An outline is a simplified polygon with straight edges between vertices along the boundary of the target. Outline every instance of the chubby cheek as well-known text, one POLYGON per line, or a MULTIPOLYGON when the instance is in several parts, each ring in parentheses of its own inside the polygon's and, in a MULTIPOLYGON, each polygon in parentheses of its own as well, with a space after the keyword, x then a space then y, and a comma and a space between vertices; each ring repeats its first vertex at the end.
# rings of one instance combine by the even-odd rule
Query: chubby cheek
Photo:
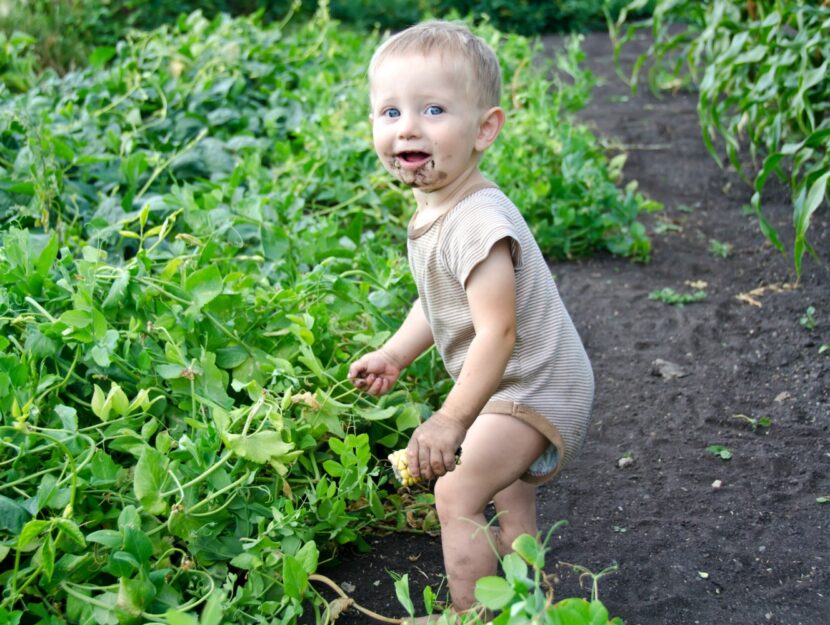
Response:
POLYGON ((380 160, 385 164, 391 152, 391 148, 388 140, 383 133, 375 131, 373 134, 373 146, 376 153, 380 160))

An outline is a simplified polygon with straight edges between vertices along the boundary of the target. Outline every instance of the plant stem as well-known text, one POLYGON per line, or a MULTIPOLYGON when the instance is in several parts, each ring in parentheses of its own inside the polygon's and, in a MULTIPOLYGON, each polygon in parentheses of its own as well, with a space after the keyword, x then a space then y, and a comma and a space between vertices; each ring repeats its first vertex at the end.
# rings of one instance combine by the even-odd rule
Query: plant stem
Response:
MULTIPOLYGON (((186 489, 199 483, 208 477, 213 473, 224 465, 232 456, 232 451, 226 451, 220 459, 203 472, 188 482, 181 486, 182 489, 186 489)), ((169 491, 160 494, 160 498, 164 499, 174 494, 178 491, 178 487, 169 491)))
MULTIPOLYGON (((218 490, 212 493, 207 497, 201 500, 189 508, 188 513, 191 513, 195 510, 208 503, 214 499, 222 495, 226 492, 242 484, 251 477, 251 472, 246 472, 242 477, 218 490)), ((211 511, 212 513, 216 511, 211 511)))

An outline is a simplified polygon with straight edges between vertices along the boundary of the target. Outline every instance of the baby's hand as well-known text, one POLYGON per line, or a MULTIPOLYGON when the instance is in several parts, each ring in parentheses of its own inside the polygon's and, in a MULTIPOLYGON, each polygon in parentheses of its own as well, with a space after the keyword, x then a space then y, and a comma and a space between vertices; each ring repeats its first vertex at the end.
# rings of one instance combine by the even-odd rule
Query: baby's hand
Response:
POLYGON ((422 477, 429 480, 443 475, 455 469, 456 463, 456 452, 466 436, 466 427, 459 421, 449 417, 439 411, 435 413, 420 426, 414 432, 407 447, 408 465, 409 472, 413 478, 422 477))
POLYGON ((387 393, 398 379, 401 369, 392 356, 382 350, 367 353, 351 365, 348 373, 348 377, 355 387, 373 396, 377 396, 387 393))

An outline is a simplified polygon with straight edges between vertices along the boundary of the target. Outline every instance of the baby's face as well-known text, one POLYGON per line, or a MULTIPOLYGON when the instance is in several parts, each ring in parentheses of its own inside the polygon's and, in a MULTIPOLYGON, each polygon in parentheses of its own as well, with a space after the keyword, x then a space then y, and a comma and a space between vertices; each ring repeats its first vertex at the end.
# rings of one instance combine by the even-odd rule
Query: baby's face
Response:
POLYGON ((470 70, 462 62, 442 59, 440 55, 412 53, 396 55, 386 59, 376 68, 370 84, 374 147, 385 168, 397 178, 411 187, 424 191, 432 191, 442 188, 477 166, 479 154, 476 143, 483 111, 471 87, 470 70))

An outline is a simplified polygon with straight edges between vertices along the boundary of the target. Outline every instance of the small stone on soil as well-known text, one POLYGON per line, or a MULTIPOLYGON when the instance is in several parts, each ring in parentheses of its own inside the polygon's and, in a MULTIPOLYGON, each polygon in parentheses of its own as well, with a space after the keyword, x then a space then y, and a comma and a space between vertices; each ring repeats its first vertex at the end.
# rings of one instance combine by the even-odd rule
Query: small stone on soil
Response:
POLYGON ((652 364, 652 375, 659 377, 662 377, 667 380, 680 378, 689 375, 689 372, 685 370, 678 365, 674 363, 657 358, 652 364))

